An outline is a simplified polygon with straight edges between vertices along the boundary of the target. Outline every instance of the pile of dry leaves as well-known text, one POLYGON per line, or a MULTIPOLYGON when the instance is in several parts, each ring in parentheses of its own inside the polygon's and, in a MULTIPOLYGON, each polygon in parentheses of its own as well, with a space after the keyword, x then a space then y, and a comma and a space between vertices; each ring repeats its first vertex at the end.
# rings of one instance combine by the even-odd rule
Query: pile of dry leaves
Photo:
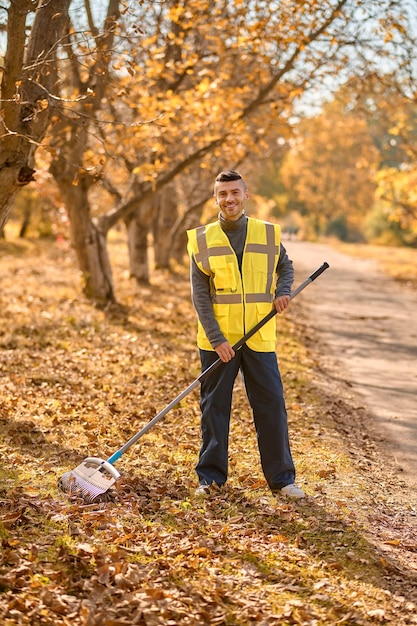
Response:
POLYGON ((81 296, 72 252, 63 244, 26 243, 23 249, 0 243, 2 270, 0 280, 0 457, 0 622, 6 626, 28 624, 37 626, 226 625, 417 624, 417 533, 416 500, 405 491, 392 490, 393 476, 366 430, 366 411, 341 383, 325 384, 326 370, 298 302, 279 320, 280 338, 278 350, 286 391, 293 451, 301 484, 309 496, 299 504, 277 499, 268 491, 260 467, 251 416, 241 383, 237 380, 230 446, 230 481, 207 500, 196 499, 194 467, 199 449, 198 391, 192 392, 116 464, 122 476, 103 501, 90 504, 75 496, 68 497, 57 488, 57 480, 86 456, 108 457, 198 376, 199 366, 195 343, 195 325, 186 270, 178 269, 176 273, 155 272, 150 286, 137 288, 127 278, 124 245, 115 241, 111 245, 119 304, 101 311, 81 296))

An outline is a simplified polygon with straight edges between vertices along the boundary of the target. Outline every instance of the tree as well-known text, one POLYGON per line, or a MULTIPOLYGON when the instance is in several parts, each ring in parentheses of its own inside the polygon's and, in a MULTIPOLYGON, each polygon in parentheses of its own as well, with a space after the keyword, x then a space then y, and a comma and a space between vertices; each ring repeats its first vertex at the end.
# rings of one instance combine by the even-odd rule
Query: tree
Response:
MULTIPOLYGON (((230 4, 196 1, 191 3, 172 2, 164 3, 157 13, 141 22, 150 34, 138 49, 131 70, 140 75, 140 91, 136 90, 135 104, 142 119, 164 114, 159 124, 140 129, 129 142, 130 161, 139 160, 133 171, 137 178, 136 191, 146 196, 132 200, 105 217, 110 224, 127 212, 129 227, 140 233, 151 228, 152 219, 158 220, 159 202, 150 203, 149 197, 175 176, 187 170, 190 184, 192 178, 201 179, 197 169, 207 169, 213 158, 222 156, 223 162, 238 162, 249 157, 255 158, 269 150, 268 139, 290 116, 296 98, 317 82, 316 74, 324 74, 343 64, 347 56, 343 48, 353 43, 346 43, 341 23, 351 15, 342 13, 346 3, 320 5, 312 3, 301 17, 284 7, 251 4, 250 9, 241 3, 230 4), (327 28, 333 28, 339 39, 339 48, 319 43, 328 40, 327 28), (216 19, 216 37, 213 36, 213 14, 216 19), (277 64, 278 54, 283 62, 277 64)), ((128 110, 133 95, 130 80, 128 88, 122 95, 123 104, 128 110)), ((147 267, 140 246, 130 246, 139 256, 138 269, 147 267)))
POLYGON ((361 110, 365 116, 371 136, 380 153, 380 165, 376 180, 377 185, 375 210, 368 224, 368 233, 372 231, 369 224, 373 223, 377 232, 380 228, 386 232, 377 237, 379 241, 394 241, 401 245, 416 245, 417 237, 417 200, 415 192, 416 171, 417 111, 416 107, 417 97, 417 90, 412 86, 410 76, 408 81, 398 79, 398 76, 385 75, 383 82, 371 77, 366 86, 366 91, 361 91, 357 96, 357 108, 361 110))
POLYGON ((331 223, 343 240, 356 230, 362 219, 373 203, 376 186, 374 179, 378 166, 379 154, 368 131, 366 120, 355 111, 348 111, 343 101, 336 100, 332 103, 326 105, 320 115, 302 122, 298 130, 298 139, 286 158, 282 168, 282 175, 290 196, 303 207, 303 212, 315 226, 316 234, 331 233, 331 223))
POLYGON ((55 107, 50 141, 51 169, 60 187, 71 220, 71 236, 85 281, 87 296, 106 302, 115 298, 106 242, 107 231, 123 219, 128 226, 129 248, 134 255, 131 269, 136 278, 146 277, 144 246, 151 230, 155 238, 178 231, 180 212, 167 221, 167 212, 174 210, 173 202, 160 201, 167 185, 177 193, 203 180, 196 197, 189 196, 182 215, 186 216, 190 207, 201 210, 213 169, 262 157, 271 150, 273 136, 290 122, 306 93, 316 93, 327 79, 332 79, 331 90, 353 73, 362 73, 364 58, 368 67, 391 55, 397 41, 387 48, 383 39, 390 33, 400 38, 406 19, 399 1, 385 0, 371 7, 359 0, 306 0, 300 3, 210 0, 168 0, 163 3, 132 3, 110 0, 102 24, 94 15, 89 0, 84 0, 86 25, 67 16, 65 37, 53 48, 54 73, 61 79, 55 83, 55 98, 62 106, 55 107), (94 208, 93 201, 99 197, 102 207, 94 208))
POLYGON ((334 101, 325 106, 321 114, 298 124, 297 139, 285 161, 281 173, 286 183, 290 202, 315 223, 316 233, 332 233, 344 238, 359 230, 374 240, 410 244, 416 241, 417 205, 415 195, 415 141, 417 134, 417 116, 414 105, 400 91, 398 78, 386 74, 383 80, 371 74, 366 80, 352 80, 339 91, 334 101))
MULTIPOLYGON (((85 6, 89 24, 89 37, 85 38, 85 32, 77 33, 68 15, 65 51, 66 61, 61 63, 61 75, 64 80, 60 90, 61 100, 66 93, 73 102, 70 113, 61 107, 54 120, 54 136, 50 143, 52 159, 50 170, 56 180, 67 209, 69 218, 71 243, 76 253, 84 283, 84 292, 89 297, 101 302, 114 301, 114 289, 110 264, 105 239, 106 235, 92 219, 90 205, 90 192, 100 172, 99 163, 100 155, 94 154, 91 136, 100 138, 100 113, 105 95, 109 90, 109 68, 113 55, 113 48, 117 31, 117 20, 120 16, 120 0, 109 0, 103 26, 99 30, 93 20, 89 0, 85 0, 85 6)), ((57 67, 60 61, 56 58, 57 67)))
POLYGON ((61 38, 66 21, 70 0, 33 1, 29 0, 10 0, 7 8, 0 9, 7 12, 7 44, 1 81, 0 148, 0 231, 7 222, 14 197, 20 188, 30 183, 34 178, 34 152, 45 136, 56 104, 53 92, 57 77, 55 61, 53 52, 61 38), (28 41, 26 35, 29 18, 33 10, 35 14, 28 41))

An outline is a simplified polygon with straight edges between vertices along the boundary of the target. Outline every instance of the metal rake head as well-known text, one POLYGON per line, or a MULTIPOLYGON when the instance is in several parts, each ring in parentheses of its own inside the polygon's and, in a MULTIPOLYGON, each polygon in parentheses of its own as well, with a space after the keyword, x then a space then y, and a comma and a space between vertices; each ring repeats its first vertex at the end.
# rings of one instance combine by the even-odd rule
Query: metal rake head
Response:
POLYGON ((83 462, 70 472, 66 472, 58 481, 58 485, 61 490, 69 494, 79 495, 86 501, 92 503, 101 495, 105 493, 116 481, 120 476, 119 472, 108 462, 102 459, 95 457, 88 457, 83 462))

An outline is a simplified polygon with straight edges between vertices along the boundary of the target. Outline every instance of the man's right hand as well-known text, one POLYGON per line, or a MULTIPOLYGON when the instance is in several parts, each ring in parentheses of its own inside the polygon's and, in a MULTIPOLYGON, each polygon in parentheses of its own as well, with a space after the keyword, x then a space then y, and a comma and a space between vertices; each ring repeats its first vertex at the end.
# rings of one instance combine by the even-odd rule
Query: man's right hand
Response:
POLYGON ((232 359, 235 355, 235 353, 231 345, 226 341, 216 347, 215 350, 221 360, 221 361, 226 363, 232 360, 232 359))

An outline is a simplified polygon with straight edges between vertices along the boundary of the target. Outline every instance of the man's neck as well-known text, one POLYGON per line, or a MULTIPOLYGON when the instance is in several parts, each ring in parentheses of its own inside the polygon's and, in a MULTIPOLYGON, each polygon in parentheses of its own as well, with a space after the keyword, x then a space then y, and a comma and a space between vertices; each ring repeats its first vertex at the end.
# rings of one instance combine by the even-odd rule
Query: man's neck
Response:
POLYGON ((230 231, 239 230, 246 225, 247 218, 244 212, 241 215, 237 220, 229 220, 225 219, 220 211, 218 215, 219 222, 221 226, 224 231, 230 231))

